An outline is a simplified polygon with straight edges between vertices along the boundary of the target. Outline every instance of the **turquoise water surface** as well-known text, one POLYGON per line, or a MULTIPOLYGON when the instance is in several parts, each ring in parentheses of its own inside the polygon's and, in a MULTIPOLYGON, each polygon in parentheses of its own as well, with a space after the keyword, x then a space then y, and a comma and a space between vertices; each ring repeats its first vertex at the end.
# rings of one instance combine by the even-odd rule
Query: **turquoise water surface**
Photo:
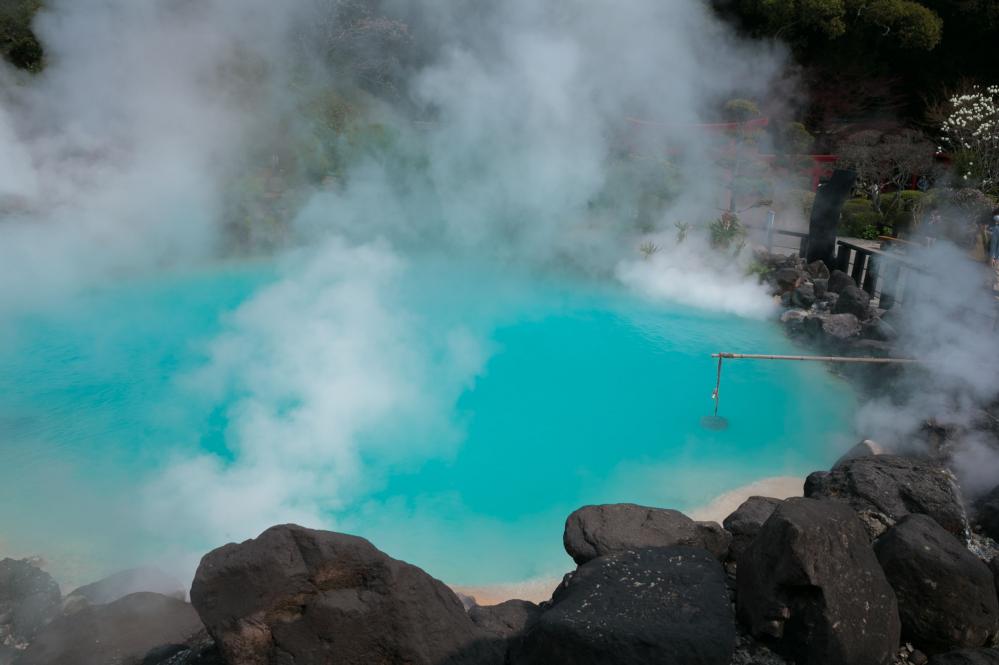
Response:
MULTIPOLYGON (((711 412, 715 372, 714 351, 779 353, 792 351, 776 324, 641 300, 609 285, 431 262, 411 269, 393 285, 392 301, 403 305, 418 334, 432 336, 459 324, 487 350, 481 367, 447 406, 450 433, 447 444, 415 440, 440 436, 438 428, 408 427, 404 410, 392 426, 358 434, 365 481, 347 500, 324 506, 330 525, 371 538, 381 548, 455 584, 486 584, 559 574, 572 566, 561 547, 561 525, 570 511, 585 503, 628 501, 690 510, 733 488, 769 476, 802 474, 828 465, 845 443, 853 398, 848 388, 819 365, 729 361, 723 378, 721 412, 731 423, 726 431, 705 431, 698 420, 711 412), (412 453, 381 455, 394 444, 412 453)), ((213 399, 190 388, 190 376, 207 363, 212 342, 233 325, 231 313, 281 277, 271 265, 239 265, 128 282, 73 297, 55 307, 3 321, 0 355, 0 553, 41 554, 70 571, 100 571, 164 556, 175 549, 201 551, 245 535, 238 524, 215 538, 191 537, 184 523, 152 523, 142 509, 143 489, 179 457, 208 452, 227 464, 239 459, 230 400, 240 387, 213 399)), ((423 390, 435 389, 432 375, 423 390)))

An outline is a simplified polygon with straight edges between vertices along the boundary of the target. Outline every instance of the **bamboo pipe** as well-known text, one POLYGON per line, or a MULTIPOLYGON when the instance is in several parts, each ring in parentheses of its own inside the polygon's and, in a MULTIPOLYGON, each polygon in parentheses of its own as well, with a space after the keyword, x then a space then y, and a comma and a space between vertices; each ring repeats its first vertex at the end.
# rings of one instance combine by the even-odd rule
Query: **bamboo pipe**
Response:
POLYGON ((909 364, 921 362, 919 360, 910 358, 881 358, 859 357, 823 356, 768 355, 760 354, 713 353, 710 357, 718 359, 716 386, 712 396, 714 403, 714 416, 717 420, 720 398, 720 387, 723 359, 779 360, 798 361, 815 361, 853 363, 886 364, 898 363, 903 364, 909 364))
POLYGON ((882 364, 897 363, 918 363, 920 360, 909 358, 882 358, 860 357, 822 356, 767 355, 756 354, 716 353, 711 355, 712 358, 725 359, 783 360, 800 361, 819 361, 830 362, 882 364))

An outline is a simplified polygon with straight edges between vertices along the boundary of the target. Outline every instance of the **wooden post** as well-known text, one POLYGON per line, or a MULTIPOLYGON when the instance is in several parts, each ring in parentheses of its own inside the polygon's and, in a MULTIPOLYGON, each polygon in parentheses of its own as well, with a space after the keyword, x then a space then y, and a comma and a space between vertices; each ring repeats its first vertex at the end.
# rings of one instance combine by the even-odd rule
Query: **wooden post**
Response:
POLYGON ((806 260, 810 263, 817 260, 821 260, 831 266, 835 258, 837 230, 842 207, 852 190, 857 175, 852 171, 836 169, 828 182, 818 189, 811 212, 806 260))
POLYGON ((837 268, 843 272, 847 272, 849 268, 850 256, 852 249, 846 245, 840 243, 838 246, 838 251, 836 259, 837 268))
POLYGON ((867 254, 858 250, 855 254, 854 264, 851 275, 858 286, 861 284, 868 257, 867 254))

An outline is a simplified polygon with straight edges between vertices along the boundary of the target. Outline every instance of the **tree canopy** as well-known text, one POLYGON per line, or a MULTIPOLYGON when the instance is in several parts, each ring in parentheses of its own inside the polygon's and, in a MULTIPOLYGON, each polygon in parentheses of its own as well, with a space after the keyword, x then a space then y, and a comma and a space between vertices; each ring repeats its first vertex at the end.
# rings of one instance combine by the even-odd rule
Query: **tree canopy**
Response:
POLYGON ((870 39, 879 39, 901 48, 928 50, 934 48, 941 40, 943 22, 940 16, 925 3, 912 0, 736 0, 734 9, 754 34, 780 37, 792 43, 811 40, 817 37, 836 39, 849 35, 870 39))
POLYGON ((19 68, 31 71, 38 71, 42 68, 43 54, 42 46, 32 31, 31 24, 35 15, 41 7, 41 0, 3 0, 0 4, 0 56, 19 68))

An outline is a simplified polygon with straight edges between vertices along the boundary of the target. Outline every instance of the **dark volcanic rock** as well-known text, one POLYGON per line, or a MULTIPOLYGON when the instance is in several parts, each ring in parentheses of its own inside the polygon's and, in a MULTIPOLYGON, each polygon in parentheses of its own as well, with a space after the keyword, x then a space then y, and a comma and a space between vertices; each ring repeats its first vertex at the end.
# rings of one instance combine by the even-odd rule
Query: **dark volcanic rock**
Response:
POLYGON ((731 514, 724 519, 723 527, 733 535, 730 550, 730 558, 737 561, 741 555, 758 533, 760 529, 776 508, 783 502, 775 498, 756 496, 751 496, 731 514))
POLYGON ((204 629, 183 643, 162 645, 149 651, 141 661, 141 665, 226 665, 214 642, 204 629))
POLYGON ((878 563, 862 525, 854 512, 847 507, 833 502, 793 497, 785 501, 777 508, 739 560, 737 580, 737 597, 739 616, 755 637, 774 639, 773 648, 801 665, 881 665, 889 662, 898 646, 900 628, 895 596, 878 563))
POLYGON ((814 288, 811 284, 803 284, 795 289, 792 293, 791 300, 792 305, 796 307, 807 309, 811 307, 815 302, 816 298, 814 288))
POLYGON ((77 588, 67 596, 67 602, 77 597, 82 598, 91 604, 106 604, 133 593, 146 591, 173 597, 184 600, 186 596, 185 586, 179 581, 157 568, 146 567, 122 571, 88 585, 77 588))
POLYGON ((821 329, 821 340, 827 344, 838 346, 858 336, 860 331, 860 325, 859 321, 855 315, 848 313, 840 313, 822 317, 820 321, 821 329))
POLYGON ((33 639, 36 633, 58 614, 61 606, 61 594, 58 586, 50 575, 26 560, 16 560, 7 558, 0 561, 0 646, 11 648, 22 648, 33 639))
POLYGON ((651 663, 668 663, 678 665, 729 665, 735 645, 736 631, 724 572, 719 562, 704 550, 685 547, 633 549, 600 557, 580 566, 555 592, 551 605, 527 632, 513 662, 519 665, 645 665, 651 663))
POLYGON ((817 299, 823 299, 827 295, 828 289, 828 279, 813 279, 813 290, 814 294, 817 299))
POLYGON ((827 266, 822 260, 817 260, 806 265, 805 270, 808 274, 810 276, 815 279, 828 279, 830 276, 830 272, 827 266))
POLYGON ((839 292, 839 297, 833 310, 833 314, 852 314, 862 321, 870 318, 870 296, 865 292, 859 288, 854 286, 847 286, 839 292))
POLYGON ((57 618, 38 634, 30 646, 17 661, 17 665, 131 665, 159 645, 182 642, 203 628, 198 615, 190 605, 180 600, 153 593, 142 592, 130 595, 109 604, 84 608, 79 612, 57 618))
POLYGON ((566 520, 563 541, 565 549, 577 564, 582 564, 596 557, 629 549, 651 547, 665 547, 680 545, 704 548, 719 558, 726 557, 731 535, 715 522, 696 522, 679 511, 646 507, 633 504, 606 504, 585 506, 573 512, 566 520))
POLYGON ((838 294, 849 286, 856 287, 856 283, 851 276, 846 273, 839 270, 833 270, 830 275, 827 287, 829 292, 838 294))
POLYGON ((865 439, 851 448, 838 459, 831 468, 835 469, 852 460, 865 457, 872 457, 878 455, 883 454, 883 450, 876 442, 865 439))
POLYGON ((990 560, 989 565, 990 571, 992 572, 997 595, 999 598, 999 554, 990 560))
POLYGON ((803 279, 803 275, 801 271, 795 268, 780 268, 773 273, 773 279, 781 293, 792 291, 800 285, 803 279))
POLYGON ((883 569, 897 596, 904 639, 932 654, 954 648, 985 646, 999 628, 999 607, 993 577, 987 566, 931 518, 925 515, 911 514, 902 519, 874 544, 874 548, 883 569))
POLYGON ((999 650, 995 649, 965 649, 950 652, 934 656, 930 658, 928 665, 999 665, 999 650))
POLYGON ((999 486, 997 486, 977 502, 975 511, 977 523, 983 533, 993 539, 999 541, 999 486))
POLYGON ((807 333, 806 323, 809 318, 808 312, 798 309, 785 310, 781 315, 780 320, 784 327, 787 334, 792 337, 796 337, 807 333))
POLYGON ((509 600, 497 605, 489 606, 475 606, 469 610, 469 616, 476 625, 492 633, 505 637, 510 637, 520 634, 537 620, 541 613, 541 609, 536 604, 522 600, 509 600))
POLYGON ((887 322, 880 318, 875 318, 863 323, 861 331, 861 338, 884 342, 891 342, 898 338, 898 332, 887 322))
POLYGON ((806 497, 832 500, 845 503, 857 511, 872 537, 877 537, 898 520, 911 513, 927 514, 954 535, 961 536, 966 528, 966 520, 953 478, 945 469, 927 460, 890 455, 881 455, 845 461, 829 472, 811 473, 806 480, 804 491, 806 497))
POLYGON ((287 525, 271 527, 255 539, 218 548, 203 557, 191 589, 191 599, 227 662, 243 665, 318 665, 334 662, 340 665, 367 665, 371 663, 425 665, 502 662, 506 648, 496 636, 477 627, 467 615, 459 599, 449 588, 417 567, 389 557, 363 538, 287 525))

